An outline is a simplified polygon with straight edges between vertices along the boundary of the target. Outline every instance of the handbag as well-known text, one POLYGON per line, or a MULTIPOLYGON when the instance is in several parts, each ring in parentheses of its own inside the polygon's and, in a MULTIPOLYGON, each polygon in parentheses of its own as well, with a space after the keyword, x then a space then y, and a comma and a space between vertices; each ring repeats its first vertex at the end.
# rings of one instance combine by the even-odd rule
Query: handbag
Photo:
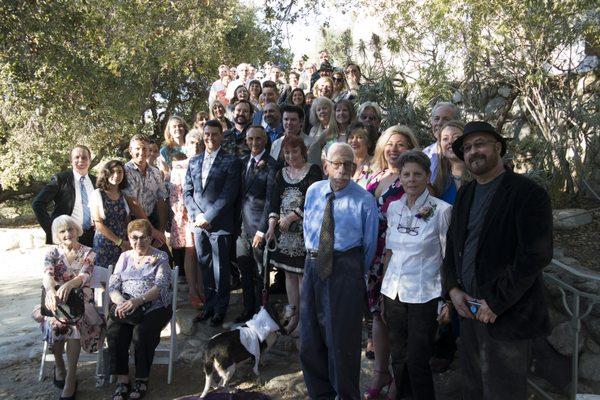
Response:
MULTIPOLYGON (((110 318, 116 321, 132 325, 136 325, 141 322, 145 313, 150 307, 150 302, 146 302, 140 306, 123 318, 117 316, 116 312, 117 304, 111 303, 109 310, 109 314, 110 318)), ((133 296, 126 293, 121 294, 125 300, 130 300, 133 296)))
MULTIPOLYGON (((80 320, 84 313, 84 294, 82 288, 73 288, 70 292, 66 302, 57 302, 57 309, 54 313, 47 308, 45 304, 46 294, 46 290, 44 286, 42 286, 40 311, 43 316, 54 317, 63 324, 72 325, 76 324, 80 320)), ((55 286, 55 290, 58 290, 60 286, 55 286)))

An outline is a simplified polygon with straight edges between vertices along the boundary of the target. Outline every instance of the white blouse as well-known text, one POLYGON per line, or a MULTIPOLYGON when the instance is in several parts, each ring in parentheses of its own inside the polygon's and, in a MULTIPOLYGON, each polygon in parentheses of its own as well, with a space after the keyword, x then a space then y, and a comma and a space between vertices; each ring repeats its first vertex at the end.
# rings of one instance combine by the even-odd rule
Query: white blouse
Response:
POLYGON ((440 269, 445 249, 446 236, 451 216, 451 205, 435 197, 427 190, 418 198, 411 210, 406 206, 407 194, 403 195, 399 200, 390 203, 387 213, 388 221, 388 226, 386 234, 386 249, 392 250, 392 256, 384 276, 381 289, 382 294, 392 299, 398 298, 401 302, 422 304, 441 296, 441 282, 440 269))

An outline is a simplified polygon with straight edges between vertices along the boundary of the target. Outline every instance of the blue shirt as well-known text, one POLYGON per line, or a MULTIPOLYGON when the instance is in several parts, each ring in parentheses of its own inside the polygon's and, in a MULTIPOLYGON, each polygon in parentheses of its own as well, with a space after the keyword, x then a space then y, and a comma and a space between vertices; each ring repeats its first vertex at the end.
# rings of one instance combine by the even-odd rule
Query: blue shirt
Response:
MULTIPOLYGON (((367 273, 375 254, 376 248, 378 225, 378 211, 375 198, 355 182, 350 181, 346 187, 336 192, 333 204, 334 232, 334 251, 345 251, 358 246, 363 246, 365 275, 367 273)), ((305 199, 303 227, 306 249, 311 250, 318 250, 319 239, 323 216, 327 201, 327 196, 332 190, 328 180, 324 180, 315 183, 309 187, 305 199)))
POLYGON ((275 128, 271 128, 268 124, 265 128, 265 130, 269 138, 269 143, 272 143, 283 135, 284 130, 282 125, 280 124, 275 128))

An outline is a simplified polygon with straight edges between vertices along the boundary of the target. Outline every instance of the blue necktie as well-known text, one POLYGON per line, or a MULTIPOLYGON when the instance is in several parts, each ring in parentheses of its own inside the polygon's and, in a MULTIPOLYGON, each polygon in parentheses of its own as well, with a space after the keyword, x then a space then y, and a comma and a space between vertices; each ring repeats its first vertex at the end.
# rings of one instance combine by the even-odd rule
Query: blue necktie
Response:
POLYGON ((84 231, 88 230, 91 226, 91 221, 87 190, 85 188, 84 181, 85 177, 81 176, 80 179, 80 189, 82 201, 83 219, 83 225, 82 227, 84 231))

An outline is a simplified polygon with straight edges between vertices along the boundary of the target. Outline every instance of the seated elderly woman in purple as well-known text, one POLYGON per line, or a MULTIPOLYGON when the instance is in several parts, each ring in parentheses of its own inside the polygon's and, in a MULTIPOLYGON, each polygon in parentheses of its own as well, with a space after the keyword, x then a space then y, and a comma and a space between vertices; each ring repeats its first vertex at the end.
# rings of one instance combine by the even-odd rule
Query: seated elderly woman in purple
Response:
POLYGON ((170 305, 172 299, 171 274, 166 253, 150 246, 152 227, 148 221, 138 219, 129 223, 127 230, 132 249, 121 254, 109 283, 109 292, 111 300, 116 306, 115 312, 117 319, 112 316, 109 321, 107 335, 110 357, 110 373, 117 376, 117 386, 112 399, 117 400, 143 398, 148 388, 148 379, 156 347, 160 341, 160 333, 170 320, 172 313, 170 305), (130 344, 133 339, 135 360, 135 384, 130 386, 128 365, 130 344), (141 306, 143 311, 143 317, 136 324, 124 320, 127 316, 136 311, 141 306))

